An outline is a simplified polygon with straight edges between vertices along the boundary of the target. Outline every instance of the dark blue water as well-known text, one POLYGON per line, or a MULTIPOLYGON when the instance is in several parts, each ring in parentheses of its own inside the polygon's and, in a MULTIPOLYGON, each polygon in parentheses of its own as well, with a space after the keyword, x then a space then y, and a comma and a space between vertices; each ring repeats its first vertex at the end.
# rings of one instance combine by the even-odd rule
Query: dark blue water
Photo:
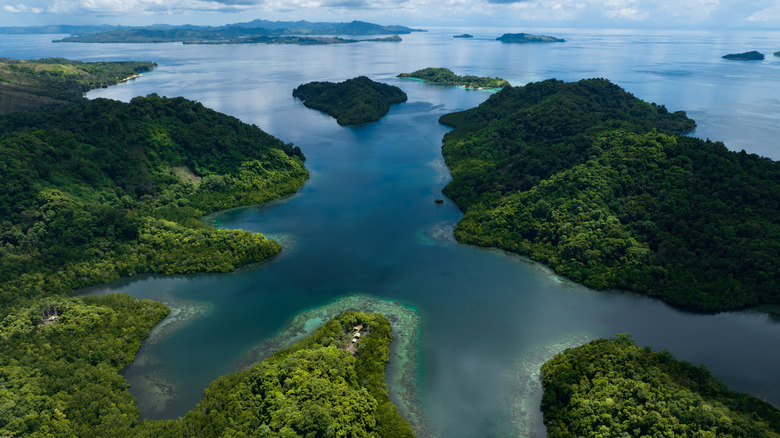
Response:
POLYGON ((749 392, 780 406, 780 324, 759 313, 739 312, 705 315, 685 313, 639 295, 616 292, 598 292, 562 282, 540 266, 506 254, 455 244, 450 231, 461 215, 453 203, 434 204, 449 176, 440 154, 441 137, 447 129, 436 122, 442 114, 474 107, 489 96, 489 92, 428 85, 395 78, 396 74, 430 66, 446 66, 460 74, 500 76, 517 85, 553 77, 566 80, 605 76, 643 99, 685 111, 700 124, 694 135, 725 141, 727 146, 779 159, 780 58, 740 63, 720 59, 723 54, 757 49, 772 54, 780 33, 722 33, 544 30, 569 41, 551 45, 506 45, 492 39, 512 29, 438 29, 428 33, 403 36, 404 43, 321 46, 226 46, 49 44, 50 36, 0 36, 0 56, 23 58, 58 56, 80 59, 134 59, 158 61, 158 69, 126 84, 91 92, 89 96, 126 100, 142 94, 182 95, 248 122, 303 148, 312 177, 296 196, 270 205, 228 211, 213 219, 221 226, 259 231, 283 241, 284 252, 272 261, 231 274, 136 277, 98 288, 92 292, 122 291, 139 297, 162 299, 181 311, 178 321, 152 338, 126 374, 143 413, 153 419, 180 416, 195 404, 210 381, 231 370, 249 349, 281 330, 295 314, 346 295, 364 294, 414 305, 422 318, 419 383, 424 411, 434 432, 445 437, 544 435, 538 411, 540 393, 534 376, 539 364, 560 349, 593 338, 631 332, 638 344, 671 351, 679 358, 705 365, 734 389, 749 392), (304 107, 290 95, 295 86, 313 80, 344 80, 361 74, 405 89, 410 101, 395 107, 378 123, 352 128, 339 127, 332 118, 304 107), (465 30, 477 37, 472 40, 451 39, 465 30))

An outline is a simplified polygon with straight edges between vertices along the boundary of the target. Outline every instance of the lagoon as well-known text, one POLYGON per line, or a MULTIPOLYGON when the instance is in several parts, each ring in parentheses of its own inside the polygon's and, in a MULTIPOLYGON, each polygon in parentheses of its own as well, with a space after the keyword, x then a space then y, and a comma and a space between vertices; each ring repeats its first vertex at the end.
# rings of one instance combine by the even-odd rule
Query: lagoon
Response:
POLYGON ((647 297, 617 291, 599 292, 565 282, 540 265, 501 252, 459 245, 452 238, 452 227, 462 215, 450 200, 435 204, 450 176, 440 154, 441 138, 448 129, 436 122, 442 114, 474 107, 487 98, 491 92, 433 85, 395 78, 396 74, 426 67, 447 67, 457 74, 501 77, 516 85, 552 77, 569 81, 592 77, 606 77, 641 98, 687 112, 699 125, 692 135, 724 141, 728 147, 780 159, 780 98, 780 57, 758 63, 736 63, 721 59, 722 54, 756 49, 771 54, 780 32, 675 32, 615 30, 449 28, 403 36, 403 43, 318 46, 260 45, 226 46, 50 43, 60 36, 0 36, 1 56, 26 59, 54 56, 85 60, 147 60, 159 63, 158 69, 115 87, 91 91, 87 97, 125 100, 151 93, 190 98, 243 120, 303 149, 312 177, 296 196, 264 206, 231 210, 208 218, 219 226, 259 231, 283 243, 283 252, 275 259, 230 273, 181 276, 138 276, 90 289, 89 293, 121 292, 170 303, 176 317, 153 333, 125 373, 145 418, 174 418, 192 409, 211 380, 240 366, 254 349, 280 332, 299 314, 356 294, 398 302, 417 312, 421 326, 416 344, 419 366, 416 383, 428 432, 439 437, 544 436, 539 405, 538 367, 559 350, 599 337, 631 332, 638 345, 668 350, 678 358, 705 365, 734 390, 749 392, 780 407, 780 323, 763 313, 750 311, 706 315, 684 312, 647 297), (294 87, 310 81, 341 81, 360 75, 401 87, 410 101, 396 106, 379 122, 359 127, 341 127, 327 115, 306 108, 291 94, 294 87), (505 32, 546 33, 568 40, 554 45, 508 45, 494 40, 505 32), (452 39, 465 31, 475 38, 452 39))

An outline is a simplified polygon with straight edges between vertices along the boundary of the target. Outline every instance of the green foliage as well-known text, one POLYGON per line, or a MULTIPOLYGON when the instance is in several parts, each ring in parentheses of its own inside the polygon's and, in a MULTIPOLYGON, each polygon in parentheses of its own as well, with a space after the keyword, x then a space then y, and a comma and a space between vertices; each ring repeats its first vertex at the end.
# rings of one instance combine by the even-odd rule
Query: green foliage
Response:
POLYGON ((271 436, 308 437, 411 437, 415 435, 407 421, 402 418, 388 397, 384 381, 384 370, 389 357, 390 323, 380 314, 347 312, 332 319, 312 335, 248 369, 221 377, 206 389, 204 399, 190 412, 180 420, 166 421, 145 421, 135 433, 141 436, 271 436), (354 356, 347 350, 352 344, 354 327, 361 325, 362 336, 354 356))
POLYGON ((129 364, 153 325, 167 315, 168 309, 161 303, 136 299, 126 295, 113 294, 104 296, 81 298, 52 297, 36 300, 30 306, 17 308, 0 321, 0 399, 0 436, 46 437, 51 436, 122 436, 138 423, 139 412, 135 401, 129 393, 127 382, 117 373, 129 364))
POLYGON ((553 81, 502 90, 476 109, 443 116, 441 121, 457 128, 444 137, 443 153, 454 179, 444 190, 466 213, 454 232, 459 242, 498 247, 530 256, 553 267, 559 273, 595 289, 619 287, 643 292, 679 306, 711 311, 780 302, 780 165, 752 154, 729 152, 722 144, 674 135, 692 128, 694 124, 681 113, 670 114, 662 107, 640 101, 605 80, 590 80, 569 84, 553 81))
POLYGON ((542 410, 549 437, 645 437, 668 436, 711 437, 780 437, 780 412, 769 404, 749 395, 730 391, 705 368, 676 360, 666 351, 656 353, 647 348, 638 348, 628 335, 619 335, 614 339, 600 339, 559 354, 541 367, 543 389, 542 410))
POLYGON ((293 91, 293 96, 301 99, 306 107, 323 111, 337 119, 338 125, 358 125, 377 121, 389 111, 391 105, 407 101, 407 95, 398 87, 375 82, 363 75, 340 83, 322 82, 313 82, 301 85, 293 91))
POLYGON ((500 78, 480 77, 468 75, 464 76, 455 75, 452 71, 446 68, 426 68, 410 73, 401 73, 397 77, 406 78, 412 78, 421 79, 433 84, 456 85, 464 86, 466 88, 502 88, 510 85, 508 81, 500 78))
POLYGON ((153 69, 157 65, 150 62, 88 62, 74 61, 58 58, 49 58, 29 61, 0 58, 0 114, 6 114, 11 112, 31 110, 80 102, 84 100, 83 94, 88 90, 113 85, 133 76, 153 69))
POLYGON ((21 297, 70 292, 74 288, 111 281, 121 276, 145 272, 184 273, 208 271, 225 272, 244 264, 264 260, 279 251, 279 245, 251 232, 207 228, 200 220, 203 214, 235 206, 261 203, 296 192, 307 176, 300 149, 282 142, 256 128, 182 98, 167 99, 152 95, 133 99, 129 104, 102 99, 86 102, 57 112, 14 114, 0 118, 0 129, 5 133, 0 140, 0 210, 4 222, 0 242, 0 304, 11 304, 21 297), (191 178, 179 176, 174 169, 185 169, 191 178))

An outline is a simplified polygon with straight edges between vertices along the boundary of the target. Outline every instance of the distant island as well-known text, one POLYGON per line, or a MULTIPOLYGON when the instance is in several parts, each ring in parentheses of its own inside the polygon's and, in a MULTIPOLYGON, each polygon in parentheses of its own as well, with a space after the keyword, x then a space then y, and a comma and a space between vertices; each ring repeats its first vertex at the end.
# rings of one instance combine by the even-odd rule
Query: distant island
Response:
POLYGON ((600 339, 560 353, 541 367, 542 383, 544 390, 541 407, 548 438, 613 436, 649 437, 653 436, 766 437, 777 437, 780 430, 780 411, 768 403, 750 395, 731 391, 705 368, 675 359, 668 351, 654 352, 649 348, 639 348, 628 335, 619 335, 613 339, 600 339))
POLYGON ((407 95, 398 87, 376 82, 364 76, 360 76, 340 83, 324 82, 313 82, 301 85, 293 90, 293 96, 302 100, 306 107, 322 111, 337 119, 338 125, 359 125, 377 121, 389 111, 391 105, 407 101, 407 95))
MULTIPOLYGON (((271 22, 263 20, 255 20, 251 22, 235 24, 218 27, 196 26, 154 26, 135 28, 118 27, 98 32, 87 32, 64 38, 54 42, 106 43, 158 43, 177 42, 200 43, 226 43, 230 44, 243 43, 239 40, 266 37, 293 37, 347 35, 395 35, 423 31, 402 26, 385 26, 359 21, 344 23, 314 23, 305 21, 293 22, 271 22)), ((276 44, 299 44, 291 40, 272 40, 256 41, 257 43, 276 44)), ((301 40, 303 44, 310 44, 311 40, 301 40)), ((348 39, 340 42, 353 42, 348 39)))
POLYGON ((626 289, 657 297, 674 306, 702 311, 716 311, 780 304, 780 194, 780 163, 750 153, 729 151, 723 144, 678 134, 691 131, 696 124, 682 112, 670 112, 663 106, 645 102, 604 79, 590 79, 571 83, 549 80, 520 87, 505 87, 476 108, 442 116, 440 122, 455 128, 444 136, 442 152, 453 178, 444 191, 465 213, 453 232, 459 242, 510 250, 551 266, 556 273, 595 289, 626 289))
POLYGON ((337 37, 292 36, 262 36, 239 38, 231 40, 217 41, 184 41, 183 44, 218 45, 225 44, 284 44, 307 45, 319 45, 342 44, 369 42, 401 42, 402 40, 397 34, 389 37, 365 39, 345 39, 337 37))
POLYGON ((748 52, 734 54, 727 54, 722 57, 723 59, 734 60, 764 60, 765 56, 761 53, 757 51, 752 51, 748 52))
POLYGON ((566 40, 546 35, 536 35, 524 33, 505 33, 501 37, 495 38, 499 41, 507 43, 539 43, 560 42, 564 42, 566 40))
POLYGON ((473 38, 473 35, 466 33, 465 34, 457 35, 453 36, 453 38, 473 38))
POLYGON ((36 60, 20 60, 0 58, 0 114, 6 114, 15 111, 24 111, 56 107, 84 101, 84 93, 92 89, 110 86, 138 76, 143 73, 151 70, 157 65, 151 62, 85 62, 68 60, 60 58, 48 58, 36 60))
POLYGON ((396 77, 420 79, 428 83, 446 85, 457 85, 472 89, 479 89, 502 88, 510 85, 508 81, 498 78, 471 76, 470 75, 464 76, 455 75, 452 71, 446 68, 426 68, 410 73, 401 73, 396 77))

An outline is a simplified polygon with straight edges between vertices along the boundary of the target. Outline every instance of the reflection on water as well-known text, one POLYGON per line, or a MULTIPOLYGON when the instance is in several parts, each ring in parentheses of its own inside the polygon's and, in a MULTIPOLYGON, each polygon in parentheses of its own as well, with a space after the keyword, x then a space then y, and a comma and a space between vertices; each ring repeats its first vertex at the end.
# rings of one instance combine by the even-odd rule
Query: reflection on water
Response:
POLYGON ((173 418, 191 410, 210 381, 242 364, 247 352, 278 334, 297 315, 355 293, 414 305, 421 321, 420 338, 416 345, 421 410, 435 435, 444 437, 539 436, 545 433, 538 410, 540 398, 535 369, 559 350, 592 338, 631 332, 638 345, 668 350, 681 359, 703 364, 732 387, 780 404, 780 324, 759 313, 690 314, 645 297, 622 292, 598 292, 563 282, 542 267, 502 252, 458 245, 450 233, 461 214, 452 202, 434 203, 449 178, 440 156, 441 139, 448 129, 437 122, 442 114, 474 107, 490 96, 489 92, 434 86, 394 78, 398 73, 442 65, 460 74, 499 76, 517 84, 554 77, 565 80, 606 76, 643 99, 664 104, 671 110, 686 110, 699 124, 695 135, 726 141, 727 146, 778 158, 780 102, 765 90, 778 90, 780 60, 749 64, 727 63, 719 57, 743 45, 762 50, 767 32, 721 35, 716 33, 544 30, 568 41, 554 46, 499 44, 492 38, 511 29, 474 29, 474 40, 453 39, 454 29, 404 36, 404 43, 319 46, 226 46, 50 44, 40 36, 0 36, 4 56, 28 57, 59 56, 81 59, 135 59, 158 61, 160 68, 134 81, 89 93, 90 97, 129 98, 153 92, 170 96, 182 95, 251 123, 303 149, 312 177, 296 196, 261 208, 234 209, 213 218, 218 225, 261 232, 280 239, 286 248, 278 258, 227 275, 141 276, 93 289, 95 293, 119 291, 139 297, 199 304, 209 311, 192 313, 194 320, 145 343, 138 359, 126 371, 144 417, 173 418), (403 88, 410 102, 394 106, 380 122, 355 128, 339 127, 331 117, 306 108, 291 96, 292 88, 312 80, 343 80, 361 74, 403 88), (175 390, 162 392, 160 382, 169 382, 175 390), (145 402, 155 390, 160 403, 145 402))

